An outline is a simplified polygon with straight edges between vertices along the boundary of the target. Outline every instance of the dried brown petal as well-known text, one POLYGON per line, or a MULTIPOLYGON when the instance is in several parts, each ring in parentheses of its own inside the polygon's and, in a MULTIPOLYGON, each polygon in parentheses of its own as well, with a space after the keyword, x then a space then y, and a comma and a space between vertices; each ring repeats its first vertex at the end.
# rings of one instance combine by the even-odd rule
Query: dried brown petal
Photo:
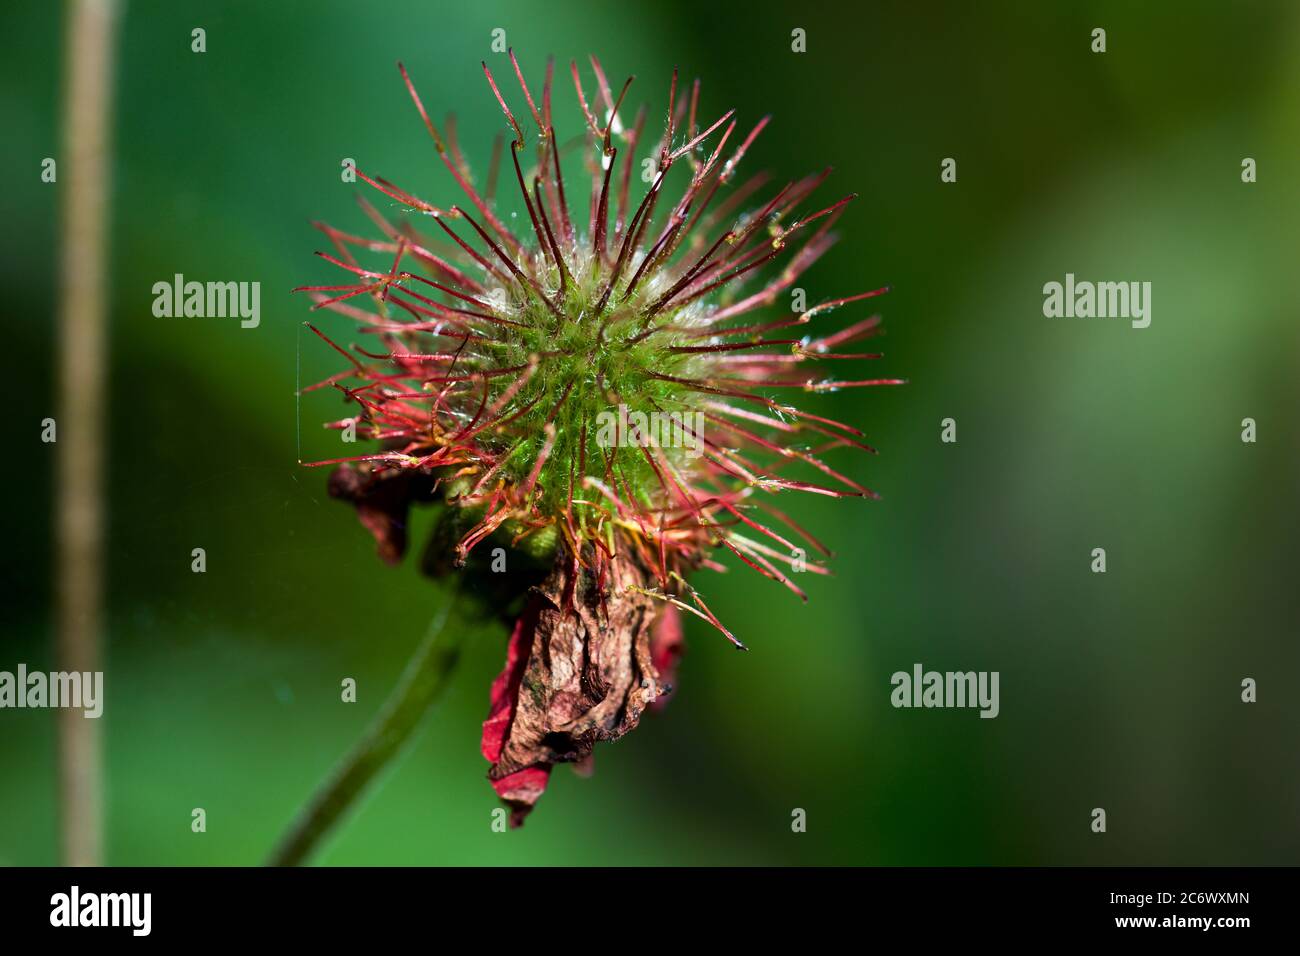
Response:
POLYGON ((416 500, 428 500, 436 481, 428 474, 409 471, 377 471, 369 462, 356 465, 344 464, 330 474, 328 490, 332 497, 352 502, 356 507, 360 521, 375 537, 378 555, 387 563, 396 564, 401 560, 407 546, 407 527, 410 504, 416 500))
POLYGON ((484 728, 484 755, 494 762, 488 775, 501 798, 513 807, 512 823, 518 825, 542 793, 552 764, 586 761, 598 741, 615 740, 636 727, 644 709, 668 690, 652 657, 652 637, 663 606, 637 588, 647 588, 648 574, 631 558, 618 556, 608 564, 608 575, 603 590, 591 574, 562 559, 534 595, 512 638, 505 669, 494 685, 492 712, 484 728))

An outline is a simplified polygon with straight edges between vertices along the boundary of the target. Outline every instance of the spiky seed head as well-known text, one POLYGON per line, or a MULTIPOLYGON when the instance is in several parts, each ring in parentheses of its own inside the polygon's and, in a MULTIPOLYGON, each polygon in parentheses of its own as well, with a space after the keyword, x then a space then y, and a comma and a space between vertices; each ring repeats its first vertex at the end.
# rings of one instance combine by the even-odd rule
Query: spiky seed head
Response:
MULTIPOLYGON (((787 569, 826 572, 821 562, 796 556, 826 548, 764 499, 788 490, 842 497, 875 497, 873 492, 825 463, 824 453, 844 446, 872 451, 859 429, 797 409, 786 395, 902 382, 813 372, 881 356, 842 349, 879 333, 879 317, 868 316, 810 335, 838 307, 873 298, 885 288, 827 300, 798 312, 773 307, 835 240, 832 229, 853 195, 822 205, 809 201, 830 170, 775 186, 761 175, 737 179, 742 160, 770 118, 762 118, 741 137, 731 110, 707 126, 699 120, 699 80, 685 96, 673 71, 662 129, 648 142, 644 107, 628 122, 622 109, 631 78, 615 96, 598 59, 590 58, 596 90, 589 96, 576 63, 570 65, 588 143, 580 151, 588 188, 565 176, 564 147, 552 122, 553 61, 536 99, 512 50, 509 57, 527 112, 515 114, 487 64, 482 67, 511 139, 504 151, 499 136, 484 190, 475 185, 449 119, 439 130, 403 66, 398 68, 439 157, 465 198, 440 207, 360 169, 357 174, 384 196, 387 213, 360 199, 379 236, 365 237, 320 224, 334 251, 318 253, 346 274, 344 283, 304 287, 319 308, 347 314, 377 343, 345 349, 312 327, 351 364, 316 387, 338 388, 356 408, 349 421, 381 446, 371 454, 313 464, 338 464, 333 490, 354 501, 389 559, 404 547, 405 510, 411 501, 438 495, 460 516, 449 551, 462 564, 485 540, 504 541, 555 566, 549 588, 564 615, 579 592, 614 601, 610 588, 705 618, 741 647, 685 578, 721 548, 802 596, 787 569), (515 216, 505 216, 495 194, 503 176, 517 192, 515 216)), ((535 770, 627 729, 628 703, 618 726, 599 723, 566 754, 529 752, 508 766, 492 756, 499 793, 539 793, 535 770)), ((638 674, 653 700, 659 676, 644 635, 624 643, 622 675, 638 674)), ((525 642, 563 626, 535 610, 525 642)), ((569 633, 576 646, 603 638, 569 633)), ((510 752, 504 737, 490 749, 510 752)))

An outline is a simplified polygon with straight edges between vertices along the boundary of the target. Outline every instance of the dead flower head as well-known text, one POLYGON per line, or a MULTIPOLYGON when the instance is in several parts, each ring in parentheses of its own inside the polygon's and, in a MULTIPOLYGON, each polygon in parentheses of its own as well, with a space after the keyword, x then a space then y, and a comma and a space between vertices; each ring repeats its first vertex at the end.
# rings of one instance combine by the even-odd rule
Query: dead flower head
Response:
POLYGON ((590 58, 595 90, 589 92, 575 62, 571 67, 586 144, 561 142, 552 123, 553 61, 536 97, 512 51, 518 114, 485 63, 484 72, 511 139, 505 165, 499 138, 484 187, 475 183, 449 118, 441 130, 433 123, 404 67, 401 75, 441 161, 465 197, 464 205, 437 206, 377 176, 356 172, 384 197, 385 212, 362 197, 360 205, 377 232, 362 236, 320 224, 334 251, 318 253, 344 273, 343 283, 303 287, 319 308, 345 314, 374 342, 345 349, 314 328, 349 364, 315 387, 339 390, 354 411, 329 427, 349 428, 379 444, 371 454, 313 463, 336 466, 330 490, 354 504, 386 560, 398 561, 406 548, 406 516, 412 502, 439 502, 447 509, 424 560, 432 572, 483 565, 483 548, 522 557, 535 576, 506 578, 516 612, 504 668, 493 685, 482 743, 490 780, 519 823, 543 791, 554 763, 587 761, 596 742, 620 737, 670 691, 684 611, 706 620, 738 648, 744 646, 714 615, 687 577, 698 568, 716 568, 719 549, 803 597, 789 570, 826 571, 807 549, 829 556, 827 549, 766 499, 786 490, 847 498, 876 495, 825 462, 825 453, 845 447, 873 452, 858 429, 796 408, 785 395, 901 383, 818 372, 881 357, 843 348, 878 334, 878 316, 867 316, 810 336, 795 333, 838 308, 888 291, 877 288, 793 311, 768 308, 833 244, 832 228, 854 196, 812 203, 829 169, 776 187, 762 175, 737 178, 738 168, 769 118, 740 135, 732 111, 706 124, 699 118, 700 83, 681 90, 674 70, 661 125, 649 140, 644 107, 630 117, 624 105, 631 78, 615 94, 598 59, 590 58), (503 175, 515 192, 513 217, 495 189, 503 175))

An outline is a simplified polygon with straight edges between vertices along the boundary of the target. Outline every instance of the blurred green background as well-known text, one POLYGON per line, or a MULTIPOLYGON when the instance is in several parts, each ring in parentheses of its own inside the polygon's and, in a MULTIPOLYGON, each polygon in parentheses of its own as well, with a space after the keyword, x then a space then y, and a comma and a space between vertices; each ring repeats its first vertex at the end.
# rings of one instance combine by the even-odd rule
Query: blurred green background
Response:
MULTIPOLYGON (((295 374, 311 381, 337 369, 337 357, 301 330, 307 304, 292 286, 334 280, 311 220, 368 233, 351 185, 339 181, 343 156, 437 203, 453 194, 393 64, 405 60, 433 115, 455 109, 468 158, 481 172, 502 117, 480 73, 495 28, 503 28, 535 84, 551 52, 562 66, 593 51, 658 122, 672 65, 703 79, 703 114, 737 108, 742 128, 775 114, 745 162, 784 178, 834 164, 824 196, 861 193, 841 222, 842 242, 801 280, 810 303, 887 284, 883 372, 910 378, 909 387, 816 397, 814 409, 860 425, 883 454, 837 460, 884 501, 779 500, 837 550, 836 578, 808 580, 809 605, 744 569, 695 580, 716 611, 753 650, 739 655, 710 627, 692 627, 675 701, 618 745, 598 748, 593 779, 561 770, 526 828, 498 835, 477 738, 505 635, 485 628, 419 739, 318 858, 324 864, 1265 864, 1300 860, 1300 655, 1297 253, 1300 247, 1300 9, 1293 4, 963 4, 565 3, 130 3, 121 25, 111 239, 111 435, 106 741, 107 862, 118 864, 255 864, 380 704, 445 595, 414 568, 383 566, 350 508, 324 495, 325 471, 299 468, 295 374), (917 662, 938 670, 1000 670, 1002 715, 891 709, 889 675, 917 662), (1081 278, 1152 282, 1153 324, 1043 318, 1041 286, 1069 272, 1081 278), (188 278, 262 282, 262 323, 153 317, 151 285, 180 271, 188 278), (343 676, 359 680, 359 703, 339 703, 343 676), (1109 573, 1089 573, 1092 548, 1107 548, 1109 573), (1259 703, 1239 702, 1243 677, 1259 681, 1259 703), (191 548, 207 548, 207 574, 190 573, 191 548), (940 183, 942 158, 958 159, 958 183, 940 183), (939 442, 942 418, 957 419, 958 443, 939 442), (207 809, 208 832, 190 833, 191 808, 207 809), (1108 833, 1090 832, 1091 808, 1107 809, 1108 833), (1108 30, 1108 53, 1091 54, 1089 32, 1108 30), (1258 420, 1258 444, 1239 441, 1245 416, 1258 420), (1245 156, 1258 160, 1259 182, 1240 182, 1245 156), (192 28, 207 30, 207 53, 190 52, 192 28), (807 30, 807 53, 790 52, 792 28, 807 30), (807 810, 807 833, 791 833, 792 809, 807 810)), ((8 3, 0 14, 4 208, 0 265, 9 409, 0 669, 52 667, 52 447, 39 443, 39 420, 53 413, 59 187, 39 182, 40 160, 58 156, 64 17, 58 4, 8 3)), ((0 864, 57 862, 53 712, 0 711, 0 864)), ((302 403, 303 457, 334 449, 318 422, 343 415, 342 403, 318 393, 302 403)), ((580 129, 566 72, 557 71, 557 112, 570 136, 580 129)))

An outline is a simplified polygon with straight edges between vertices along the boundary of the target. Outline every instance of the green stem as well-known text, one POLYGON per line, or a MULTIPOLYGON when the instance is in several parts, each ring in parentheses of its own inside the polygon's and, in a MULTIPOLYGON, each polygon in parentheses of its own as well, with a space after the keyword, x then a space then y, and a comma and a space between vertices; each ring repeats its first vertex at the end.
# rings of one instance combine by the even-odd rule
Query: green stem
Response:
POLYGON ((448 630, 446 626, 456 601, 454 588, 447 602, 433 621, 397 685, 361 740, 339 764, 301 812, 268 861, 271 866, 296 866, 304 862, 383 768, 396 757, 422 718, 446 687, 470 628, 460 620, 448 630))

